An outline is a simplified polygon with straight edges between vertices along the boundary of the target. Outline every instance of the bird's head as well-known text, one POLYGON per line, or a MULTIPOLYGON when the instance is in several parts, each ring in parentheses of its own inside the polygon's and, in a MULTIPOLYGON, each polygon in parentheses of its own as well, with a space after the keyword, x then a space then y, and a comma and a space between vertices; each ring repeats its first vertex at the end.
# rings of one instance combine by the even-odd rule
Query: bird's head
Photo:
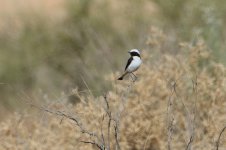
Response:
POLYGON ((140 57, 140 53, 138 49, 133 49, 128 52, 128 54, 129 52, 131 56, 136 56, 140 57))

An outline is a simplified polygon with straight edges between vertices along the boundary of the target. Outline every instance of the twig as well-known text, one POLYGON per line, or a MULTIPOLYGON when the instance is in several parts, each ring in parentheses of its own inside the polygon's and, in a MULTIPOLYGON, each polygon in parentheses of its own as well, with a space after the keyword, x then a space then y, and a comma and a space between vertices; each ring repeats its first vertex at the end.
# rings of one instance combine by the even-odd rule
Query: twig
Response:
POLYGON ((107 113, 108 119, 107 134, 107 149, 110 150, 110 131, 111 125, 112 117, 109 105, 107 98, 107 96, 105 93, 104 100, 106 104, 105 112, 107 113))
POLYGON ((119 132, 119 125, 116 121, 114 127, 115 131, 114 129, 115 133, 115 137, 116 145, 116 150, 121 150, 119 142, 119 134, 118 136, 119 132))
MULTIPOLYGON (((197 74, 195 77, 195 80, 192 80, 193 86, 193 91, 195 94, 195 100, 194 105, 193 116, 192 127, 191 131, 192 129, 191 133, 192 132, 190 136, 189 142, 187 143, 186 150, 187 150, 191 149, 191 145, 194 139, 195 129, 195 124, 196 118, 197 108, 196 104, 198 96, 197 98, 197 85, 198 87, 197 78, 197 74)), ((189 116, 190 122, 191 124, 191 120, 189 116)))
POLYGON ((173 91, 172 89, 171 94, 168 100, 167 111, 167 133, 168 137, 167 142, 167 146, 168 150, 171 150, 171 141, 172 137, 173 125, 174 118, 172 112, 172 97, 174 93, 174 89, 173 91))
POLYGON ((188 150, 190 147, 193 141, 193 134, 192 136, 191 134, 190 139, 186 147, 186 150, 188 150))
POLYGON ((79 141, 83 143, 84 143, 88 144, 86 143, 94 145, 100 149, 100 150, 104 150, 104 147, 102 147, 95 142, 89 141, 79 141))
POLYGON ((105 140, 103 132, 103 124, 105 117, 104 119, 104 114, 102 118, 101 129, 101 136, 103 145, 105 145, 105 140))
POLYGON ((221 135, 222 135, 226 128, 226 125, 221 131, 217 140, 216 145, 216 150, 218 150, 220 142, 221 135))
POLYGON ((88 90, 90 94, 90 96, 91 94, 93 98, 94 96, 87 83, 81 74, 80 76, 83 82, 88 90))
POLYGON ((108 125, 107 131, 108 129, 107 133, 108 131, 107 135, 108 133, 107 137, 108 135, 108 150, 110 150, 110 138, 111 124, 112 119, 111 116, 112 118, 111 114, 110 112, 108 118, 109 116, 108 125))

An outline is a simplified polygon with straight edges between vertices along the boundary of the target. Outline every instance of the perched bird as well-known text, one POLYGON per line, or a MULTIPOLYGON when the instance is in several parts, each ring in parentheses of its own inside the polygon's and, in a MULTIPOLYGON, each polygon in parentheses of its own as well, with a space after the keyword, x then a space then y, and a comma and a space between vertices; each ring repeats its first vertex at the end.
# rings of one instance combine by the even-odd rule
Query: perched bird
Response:
POLYGON ((137 78, 133 73, 135 71, 139 68, 142 62, 140 55, 140 54, 139 50, 135 49, 130 50, 129 52, 131 56, 128 60, 127 63, 126 67, 125 68, 124 74, 120 77, 119 76, 118 80, 123 80, 124 76, 125 76, 129 73, 132 73, 134 75, 135 79, 137 78))

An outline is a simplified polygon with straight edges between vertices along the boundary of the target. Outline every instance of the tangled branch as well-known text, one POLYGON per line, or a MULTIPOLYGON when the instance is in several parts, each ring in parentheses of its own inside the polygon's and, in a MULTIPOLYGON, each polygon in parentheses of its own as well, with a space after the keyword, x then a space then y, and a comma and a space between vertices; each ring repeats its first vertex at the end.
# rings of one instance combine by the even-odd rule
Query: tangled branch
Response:
MULTIPOLYGON (((47 108, 40 106, 30 103, 29 105, 32 107, 34 107, 42 111, 48 112, 48 113, 63 117, 73 121, 74 123, 75 121, 76 126, 79 127, 81 132, 90 136, 91 137, 95 137, 99 142, 100 140, 100 139, 96 133, 88 131, 83 125, 83 124, 78 121, 80 120, 75 117, 61 111, 57 111, 51 110, 47 108)), ((104 150, 102 148, 104 144, 101 141, 101 144, 100 144, 94 140, 92 141, 81 141, 79 142, 88 143, 94 145, 100 149, 100 150, 104 150)))

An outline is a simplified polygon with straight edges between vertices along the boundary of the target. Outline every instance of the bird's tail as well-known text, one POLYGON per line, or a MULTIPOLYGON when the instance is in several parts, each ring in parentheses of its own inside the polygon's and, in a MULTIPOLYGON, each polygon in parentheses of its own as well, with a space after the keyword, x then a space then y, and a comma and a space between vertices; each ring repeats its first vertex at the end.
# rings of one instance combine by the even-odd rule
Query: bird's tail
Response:
POLYGON ((125 72, 122 76, 117 79, 119 80, 123 80, 124 76, 127 75, 128 72, 125 72))
POLYGON ((119 79, 118 77, 118 80, 123 80, 123 76, 122 75, 119 79))

